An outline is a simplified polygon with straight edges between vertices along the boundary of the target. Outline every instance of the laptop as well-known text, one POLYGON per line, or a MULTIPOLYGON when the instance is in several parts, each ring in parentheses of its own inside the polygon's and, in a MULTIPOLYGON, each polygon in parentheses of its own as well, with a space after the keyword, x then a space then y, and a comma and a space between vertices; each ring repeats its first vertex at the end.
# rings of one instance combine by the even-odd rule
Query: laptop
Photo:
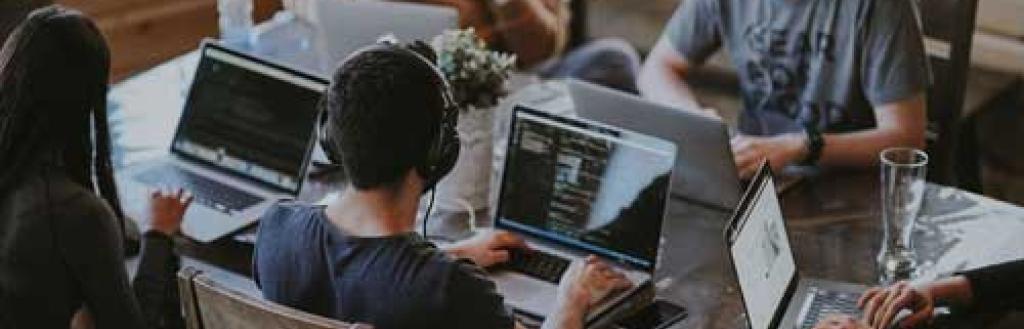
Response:
POLYGON ((367 45, 374 44, 381 36, 392 35, 402 41, 422 40, 428 43, 436 36, 447 30, 459 28, 458 12, 452 7, 434 5, 380 1, 316 0, 316 21, 319 27, 317 37, 321 46, 321 72, 330 75, 336 66, 351 53, 367 45))
POLYGON ((578 80, 569 80, 568 85, 578 116, 672 141, 678 149, 672 181, 671 193, 675 197, 728 211, 734 210, 741 196, 741 185, 731 149, 728 126, 719 119, 696 113, 655 103, 630 94, 578 80))
POLYGON ((809 329, 829 314, 844 314, 860 317, 856 302, 867 287, 855 284, 801 277, 795 262, 771 173, 766 161, 752 181, 734 214, 725 234, 730 257, 739 285, 750 329, 809 329))
POLYGON ((489 275, 509 304, 519 313, 537 319, 546 317, 554 310, 559 280, 572 261, 594 254, 607 260, 633 283, 633 288, 607 296, 585 316, 590 325, 650 283, 655 268, 676 149, 672 142, 587 120, 562 117, 517 105, 513 111, 506 159, 495 216, 495 227, 522 235, 533 251, 513 251, 509 262, 489 271, 489 275))
MULTIPOLYGON (((194 202, 185 215, 182 230, 183 234, 200 242, 210 242, 253 224, 266 208, 279 199, 295 197, 301 189, 315 140, 315 127, 319 99, 328 86, 328 81, 228 49, 208 40, 200 46, 200 59, 167 157, 128 168, 120 188, 126 197, 145 198, 147 189, 163 187, 182 187, 194 194, 194 202)), ((125 204, 136 207, 132 212, 144 211, 145 200, 131 200, 125 204)))

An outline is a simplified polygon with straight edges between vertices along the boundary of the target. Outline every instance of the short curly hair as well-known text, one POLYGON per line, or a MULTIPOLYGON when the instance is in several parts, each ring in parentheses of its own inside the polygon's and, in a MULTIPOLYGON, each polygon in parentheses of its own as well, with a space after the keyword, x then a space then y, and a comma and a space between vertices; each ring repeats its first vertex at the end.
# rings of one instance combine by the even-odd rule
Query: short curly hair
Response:
MULTIPOLYGON (((396 185, 409 171, 424 163, 432 141, 438 130, 444 105, 439 78, 432 68, 399 49, 393 49, 389 46, 361 52, 346 60, 335 72, 332 83, 325 96, 328 125, 327 131, 328 141, 337 152, 348 179, 355 188, 363 190, 396 185)), ((436 58, 432 52, 414 48, 409 48, 429 60, 436 58)))

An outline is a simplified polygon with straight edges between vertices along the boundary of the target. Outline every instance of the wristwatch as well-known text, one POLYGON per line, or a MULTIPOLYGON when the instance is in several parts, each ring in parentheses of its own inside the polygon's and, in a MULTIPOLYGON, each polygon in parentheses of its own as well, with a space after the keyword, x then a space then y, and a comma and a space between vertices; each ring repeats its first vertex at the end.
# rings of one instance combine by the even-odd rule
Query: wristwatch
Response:
POLYGON ((806 141, 806 147, 807 153, 805 158, 803 159, 802 164, 808 166, 813 166, 817 164, 821 156, 822 151, 825 142, 822 133, 812 124, 806 124, 804 127, 807 138, 806 141))

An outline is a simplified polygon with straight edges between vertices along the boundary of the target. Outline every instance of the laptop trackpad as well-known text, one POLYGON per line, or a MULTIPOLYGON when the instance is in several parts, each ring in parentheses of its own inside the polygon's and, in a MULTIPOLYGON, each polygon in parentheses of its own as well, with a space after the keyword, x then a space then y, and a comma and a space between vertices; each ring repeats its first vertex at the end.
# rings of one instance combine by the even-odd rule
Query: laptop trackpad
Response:
POLYGON ((224 235, 225 232, 229 232, 244 226, 243 219, 230 216, 224 213, 205 206, 197 204, 193 204, 186 212, 182 226, 182 233, 187 236, 204 243, 210 242, 224 235))
POLYGON ((557 286, 525 275, 509 271, 497 271, 490 274, 491 277, 496 283, 499 293, 503 295, 505 299, 505 303, 521 311, 544 317, 553 309, 557 298, 557 286))

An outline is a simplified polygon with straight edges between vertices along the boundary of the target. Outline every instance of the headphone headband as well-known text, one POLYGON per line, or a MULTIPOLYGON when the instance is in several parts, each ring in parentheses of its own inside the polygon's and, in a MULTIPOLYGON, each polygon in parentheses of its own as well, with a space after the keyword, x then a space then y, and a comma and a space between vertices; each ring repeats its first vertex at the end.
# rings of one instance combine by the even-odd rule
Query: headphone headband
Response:
MULTIPOLYGON (((351 60, 366 53, 381 52, 396 54, 413 58, 415 62, 422 64, 427 69, 431 71, 441 86, 441 90, 445 111, 454 110, 458 108, 456 101, 452 92, 453 90, 449 82, 444 73, 440 70, 436 64, 417 52, 400 45, 395 44, 391 41, 385 39, 378 42, 355 51, 347 56, 342 61, 339 67, 343 66, 351 60)), ((413 44, 422 44, 427 47, 431 47, 418 40, 413 44)))
MULTIPOLYGON (((424 56, 408 48, 389 43, 382 42, 356 50, 344 59, 339 67, 343 67, 350 61, 357 57, 368 53, 379 52, 409 57, 432 72, 435 77, 443 103, 437 128, 421 163, 415 165, 416 169, 425 180, 425 190, 429 190, 454 167, 458 157, 460 145, 456 129, 458 118, 458 105, 455 101, 450 84, 445 76, 435 64, 424 56)), ((330 161, 337 165, 342 163, 331 137, 327 135, 327 128, 330 124, 327 109, 324 102, 331 92, 330 87, 321 102, 321 110, 318 128, 318 135, 321 146, 330 161)), ((425 45, 420 40, 416 43, 425 45)))

